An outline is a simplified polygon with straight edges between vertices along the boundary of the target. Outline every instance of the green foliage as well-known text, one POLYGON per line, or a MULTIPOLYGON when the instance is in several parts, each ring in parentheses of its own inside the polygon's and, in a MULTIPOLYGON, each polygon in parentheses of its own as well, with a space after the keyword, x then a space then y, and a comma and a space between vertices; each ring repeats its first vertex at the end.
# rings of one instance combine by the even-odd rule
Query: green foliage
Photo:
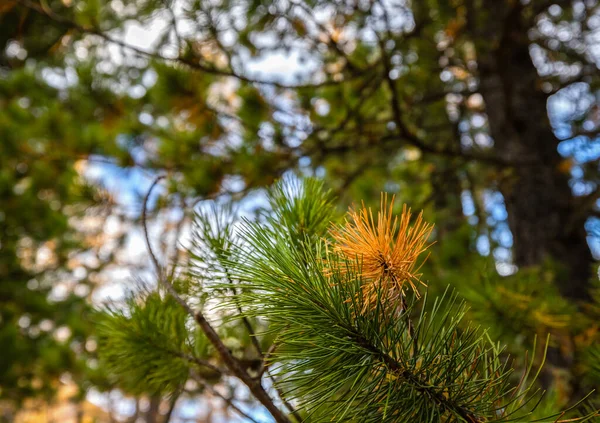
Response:
POLYGON ((277 371, 283 378, 282 384, 288 398, 296 399, 314 421, 403 421, 411 417, 423 421, 437 421, 443 418, 473 415, 495 417, 495 402, 507 392, 506 381, 508 374, 499 360, 498 354, 482 335, 473 330, 459 331, 458 326, 462 318, 462 312, 450 318, 451 308, 441 311, 442 316, 422 316, 416 323, 417 351, 412 350, 416 338, 410 338, 406 319, 397 320, 388 316, 392 305, 383 303, 374 313, 358 315, 363 306, 361 302, 361 279, 355 275, 336 272, 332 275, 325 276, 330 266, 319 265, 321 259, 296 253, 282 242, 271 243, 270 236, 254 232, 248 235, 248 241, 257 252, 240 269, 251 291, 242 296, 248 314, 267 316, 280 344, 274 359, 281 364, 277 371), (298 265, 304 262, 311 263, 308 269, 298 265), (445 325, 433 324, 439 318, 445 325))
POLYGON ((600 346, 596 345, 592 345, 594 346, 590 347, 586 354, 586 359, 589 364, 590 362, 590 367, 591 373, 587 376, 597 383, 600 379, 600 346))
POLYGON ((226 270, 225 263, 230 257, 235 246, 234 229, 235 214, 231 206, 220 207, 214 204, 195 213, 192 230, 192 245, 190 249, 190 269, 197 287, 199 282, 210 282, 216 279, 223 279, 228 277, 226 270))
POLYGON ((189 365, 180 355, 191 351, 193 347, 186 328, 187 315, 172 297, 163 297, 157 292, 149 294, 143 298, 133 298, 128 301, 126 310, 119 310, 114 307, 96 315, 96 324, 99 348, 99 355, 103 368, 116 378, 120 386, 130 393, 135 394, 153 393, 151 394, 172 393, 178 391, 188 378, 189 365))
POLYGON ((335 216, 333 197, 331 191, 325 189, 322 181, 315 179, 306 179, 301 181, 293 178, 277 182, 269 192, 269 202, 272 209, 266 218, 270 226, 285 234, 287 239, 298 246, 309 245, 314 243, 325 234, 335 216))
MULTIPOLYGON (((305 238, 311 245, 299 245, 280 221, 294 222, 294 211, 309 207, 311 199, 282 195, 288 187, 284 184, 274 189, 278 202, 273 212, 275 225, 246 224, 241 235, 246 244, 231 265, 245 290, 236 298, 249 316, 267 318, 272 332, 277 334, 277 348, 273 361, 279 364, 277 371, 282 377, 281 385, 287 398, 297 400, 311 421, 405 421, 412 418, 421 421, 508 421, 512 419, 527 420, 533 406, 529 404, 535 395, 523 380, 518 387, 509 387, 511 370, 501 358, 501 350, 489 341, 489 335, 462 323, 465 313, 464 304, 454 308, 454 295, 441 297, 432 307, 413 305, 398 316, 395 305, 380 300, 375 310, 363 314, 362 278, 338 262, 336 257, 326 254, 318 232, 307 232, 305 238), (407 317, 411 312, 417 315, 412 335, 409 326, 413 324, 407 317)), ((321 229, 325 223, 316 218, 309 227, 321 229)))
MULTIPOLYGON (((181 293, 192 302, 199 299, 201 309, 212 299, 220 302, 224 298, 235 303, 235 308, 231 310, 218 310, 218 316, 223 320, 224 324, 219 326, 219 330, 229 348, 238 356, 249 362, 259 359, 256 349, 252 347, 254 342, 260 344, 261 350, 266 350, 273 337, 263 335, 259 338, 252 339, 246 328, 239 324, 241 315, 237 297, 240 287, 230 269, 229 264, 238 250, 240 241, 236 234, 236 214, 231 204, 220 206, 214 204, 200 209, 195 214, 192 229, 192 240, 189 252, 188 277, 184 288, 181 293)), ((264 323, 257 319, 247 318, 247 324, 251 324, 255 331, 262 332, 265 328, 264 323)), ((206 356, 208 344, 204 343, 197 344, 197 352, 200 357, 206 356)))
POLYGON ((493 328, 490 333, 493 338, 507 342, 517 342, 523 344, 514 351, 520 351, 524 347, 529 350, 532 346, 531 342, 536 336, 542 337, 549 333, 553 333, 556 338, 552 339, 551 343, 560 342, 560 335, 570 326, 574 326, 573 320, 577 315, 577 308, 561 297, 553 283, 551 270, 545 269, 532 269, 525 269, 517 275, 513 275, 501 278, 497 275, 485 276, 491 272, 481 271, 482 278, 464 284, 461 291, 471 306, 473 319, 485 327, 493 328))
POLYGON ((0 340, 5 347, 0 362, 0 382, 1 396, 16 402, 37 394, 52 395, 58 379, 68 368, 78 379, 86 367, 83 359, 70 347, 71 343, 84 345, 90 333, 90 325, 74 316, 88 315, 90 307, 84 297, 91 288, 91 276, 102 269, 102 265, 87 266, 78 261, 78 254, 86 252, 92 257, 96 252, 88 237, 95 229, 83 234, 73 226, 88 213, 102 217, 101 208, 106 199, 102 192, 82 179, 75 166, 81 155, 93 152, 101 141, 94 125, 79 127, 69 123, 89 118, 87 107, 79 107, 59 96, 59 91, 43 83, 32 69, 16 69, 0 78, 0 139, 0 232, 2 236, 0 243, 0 340), (54 284, 71 281, 83 289, 79 295, 70 292, 58 299, 50 299, 54 284), (55 331, 59 329, 70 330, 70 336, 62 341, 56 340, 55 331), (73 269, 83 270, 85 277, 74 281, 73 269))
MULTIPOLYGON (((73 256, 93 252, 102 264, 86 267, 87 276, 76 284, 91 287, 104 267, 113 264, 114 257, 72 223, 95 212, 115 200, 83 181, 81 168, 95 160, 111 163, 111 171, 134 170, 144 174, 168 173, 169 196, 160 197, 157 208, 176 208, 190 216, 189 206, 199 200, 268 186, 289 170, 320 175, 342 196, 342 203, 363 198, 369 205, 385 189, 436 223, 434 258, 423 268, 434 298, 450 284, 469 300, 470 310, 465 319, 489 328, 490 338, 508 344, 508 351, 522 357, 534 338, 552 332, 551 347, 567 346, 566 369, 576 379, 595 365, 592 344, 598 340, 597 313, 559 295, 553 285, 569 286, 571 278, 544 261, 547 255, 584 279, 589 276, 577 256, 589 255, 583 225, 595 202, 598 167, 581 138, 562 141, 561 151, 571 156, 566 162, 556 151, 560 137, 569 137, 584 129, 592 142, 596 120, 598 73, 589 49, 600 9, 597 1, 554 2, 433 0, 405 2, 362 2, 231 0, 212 2, 191 0, 183 7, 170 0, 0 1, 0 284, 0 343, 7 346, 0 359, 1 396, 16 400, 42 392, 50 395, 52 383, 67 369, 79 378, 88 356, 74 352, 70 345, 84 345, 92 330, 74 317, 87 312, 86 300, 72 296, 56 303, 48 299, 53 287, 71 278, 73 256), (509 246, 498 238, 510 228, 540 238, 527 246, 538 267, 504 277, 497 276, 495 252, 504 250, 504 262, 519 261, 520 232, 514 232, 509 246), (256 66, 283 57, 299 75, 286 74, 281 80, 256 72, 256 66), (132 22, 153 29, 153 45, 135 49, 127 47, 132 22), (578 111, 558 122, 547 118, 547 98, 567 101, 578 111), (70 327, 72 335, 66 342, 56 342, 51 331, 36 334, 39 324, 47 320, 70 327), (514 210, 516 199, 535 207, 538 200, 514 193, 531 186, 531 193, 552 200, 542 214, 529 207, 514 210), (30 266, 26 259, 49 246, 56 260, 42 268, 30 266), (573 196, 567 180, 571 176, 574 189, 583 184, 589 196, 573 196), (475 211, 462 210, 463 194, 473 197, 475 211), (497 218, 488 203, 496 210, 512 206, 509 217, 497 218), (489 193, 501 193, 512 201, 489 201, 489 193), (536 159, 536 166, 522 165, 519 156, 536 159), (45 381, 41 390, 31 385, 36 375, 45 381), (482 238, 488 240, 488 254, 477 248, 482 238), (18 324, 23 316, 32 322, 27 329, 18 324), (571 254, 576 243, 584 249, 571 254), (491 123, 497 115, 506 121, 491 123)), ((266 348, 276 335, 273 331, 250 338, 240 323, 237 296, 258 295, 228 272, 239 252, 233 220, 215 226, 215 217, 199 216, 192 277, 177 275, 176 288, 194 307, 223 296, 231 307, 219 310, 216 317, 228 320, 219 330, 237 356, 247 358, 252 338, 266 348)), ((305 267, 326 255, 320 243, 330 221, 336 219, 330 195, 320 190, 316 181, 278 186, 270 197, 274 214, 263 216, 267 225, 258 226, 283 253, 292 245, 305 267)), ((194 330, 188 347, 200 356, 213 354, 194 330)), ((260 332, 266 327, 264 316, 249 318, 260 332)), ((274 254, 268 259, 279 265, 282 259, 274 254)), ((107 212, 120 217, 121 208, 107 212)), ((293 295, 307 294, 297 287, 293 295)))

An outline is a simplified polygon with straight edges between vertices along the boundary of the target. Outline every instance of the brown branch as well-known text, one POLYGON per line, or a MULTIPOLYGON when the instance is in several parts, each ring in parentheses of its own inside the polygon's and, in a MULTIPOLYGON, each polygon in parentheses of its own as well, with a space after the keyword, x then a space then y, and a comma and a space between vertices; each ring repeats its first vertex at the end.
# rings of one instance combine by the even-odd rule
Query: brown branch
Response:
POLYGON ((177 42, 178 54, 181 50, 182 46, 182 38, 177 28, 177 20, 174 9, 173 10, 172 3, 168 0, 162 0, 163 5, 168 12, 170 16, 171 20, 171 25, 177 42))
POLYGON ((295 408, 285 399, 285 395, 281 389, 277 384, 276 379, 270 371, 269 367, 270 365, 269 361, 271 356, 272 356, 279 345, 278 342, 278 338, 276 338, 271 345, 264 356, 261 369, 259 371, 259 379, 266 372, 267 375, 272 382, 273 386, 276 390, 281 400, 284 405, 292 415, 296 421, 300 423, 303 419, 295 408))
MULTIPOLYGON (((240 314, 244 325, 248 333, 252 343, 257 353, 262 357, 262 350, 259 342, 255 332, 248 318, 244 315, 240 305, 237 304, 238 311, 240 314)), ((234 290, 234 295, 238 295, 235 292, 234 290)))
MULTIPOLYGON (((435 147, 428 144, 417 137, 406 137, 402 134, 394 133, 376 139, 372 142, 365 146, 355 145, 338 145, 332 146, 323 144, 315 146, 307 152, 310 154, 343 154, 348 152, 359 153, 361 146, 370 149, 377 143, 384 145, 392 144, 399 148, 398 141, 405 142, 424 153, 428 153, 432 155, 448 157, 461 159, 467 162, 478 162, 500 167, 509 167, 535 165, 537 162, 535 157, 523 157, 511 159, 489 154, 464 151, 460 149, 435 147)), ((372 135, 377 138, 377 133, 372 135)))
POLYGON ((197 382, 201 384, 201 386, 215 396, 221 399, 231 408, 243 417, 254 423, 259 423, 247 413, 242 410, 235 404, 231 398, 228 398, 219 392, 214 388, 205 380, 197 373, 190 369, 190 376, 197 382))
POLYGON ((259 402, 264 405, 271 414, 277 423, 290 423, 289 419, 276 407, 271 398, 262 386, 260 382, 250 376, 244 369, 236 358, 232 355, 230 351, 223 343, 219 336, 214 329, 209 323, 201 312, 196 312, 194 315, 195 320, 205 334, 228 368, 247 386, 250 391, 259 402))
POLYGON ((221 369, 209 362, 193 355, 178 351, 173 350, 166 348, 162 345, 158 345, 148 338, 146 338, 145 341, 154 348, 158 350, 162 351, 174 357, 178 357, 191 363, 197 364, 198 366, 205 367, 209 369, 222 376, 225 375, 231 375, 228 371, 221 369))
MULTIPOLYGON (((423 152, 438 155, 452 157, 459 157, 471 161, 478 161, 501 166, 510 166, 531 164, 535 162, 534 158, 525 158, 520 160, 508 159, 499 156, 468 153, 460 149, 450 148, 441 148, 430 145, 409 128, 404 121, 401 106, 401 101, 397 86, 394 80, 390 77, 391 67, 390 61, 386 51, 385 44, 383 40, 379 38, 379 42, 385 74, 384 77, 385 81, 391 94, 391 103, 393 118, 398 130, 396 134, 392 134, 382 138, 381 141, 392 140, 403 140, 409 143, 423 152)), ((418 34, 424 26, 426 22, 420 22, 410 35, 418 34)), ((385 7, 383 7, 384 15, 389 33, 389 19, 385 7)))
POLYGON ((382 138, 381 141, 392 140, 404 140, 423 152, 452 157, 460 157, 467 160, 474 160, 502 166, 513 166, 519 164, 525 164, 532 163, 532 160, 525 160, 521 161, 509 160, 496 156, 488 155, 476 155, 462 151, 461 149, 449 148, 440 148, 429 145, 415 133, 406 125, 402 116, 403 114, 400 105, 400 96, 395 81, 390 77, 391 68, 389 59, 385 52, 385 46, 380 39, 380 45, 381 53, 384 57, 382 61, 384 66, 384 74, 385 81, 391 94, 391 103, 393 118, 398 130, 396 134, 392 134, 382 138))
MULTIPOLYGON (((364 101, 359 101, 355 106, 349 106, 345 112, 345 115, 335 127, 331 128, 324 126, 314 126, 312 129, 312 133, 318 136, 321 131, 325 131, 329 134, 339 132, 345 129, 348 124, 352 122, 356 123, 360 125, 360 116, 358 115, 366 102, 364 101)), ((366 78, 358 88, 357 86, 357 92, 360 92, 363 99, 367 98, 380 87, 380 75, 376 74, 373 78, 366 78)))
POLYGON ((278 346, 277 339, 271 344, 271 345, 268 349, 264 355, 262 365, 258 373, 259 377, 261 377, 268 368, 270 364, 269 361, 273 353, 274 353, 278 346))
POLYGON ((82 33, 98 36, 108 42, 129 50, 141 56, 165 62, 172 62, 181 64, 198 71, 219 76, 234 78, 246 83, 270 86, 283 89, 312 89, 334 85, 339 85, 348 80, 326 80, 321 82, 293 85, 284 84, 276 81, 258 80, 238 73, 230 69, 221 69, 205 63, 179 56, 172 58, 165 57, 155 52, 149 51, 142 49, 120 40, 110 35, 98 28, 84 26, 60 15, 30 0, 15 0, 20 4, 51 19, 59 24, 76 30, 82 33))
POLYGON ((286 408, 298 423, 302 422, 303 420, 297 410, 286 400, 283 392, 279 386, 278 388, 277 382, 275 378, 267 367, 266 372, 273 384, 273 386, 277 392, 282 402, 286 408))
POLYGON ((229 273, 228 269, 225 269, 226 277, 228 281, 231 285, 231 289, 233 294, 238 312, 253 344, 258 354, 262 359, 261 369, 257 378, 258 381, 266 370, 267 375, 271 380, 283 404, 297 422, 302 422, 302 418, 295 409, 285 398, 280 388, 278 387, 275 379, 268 369, 265 363, 268 358, 273 352, 272 347, 276 346, 275 342, 269 349, 266 355, 263 355, 263 353, 253 328, 248 318, 245 316, 237 298, 237 291, 229 273))
POLYGON ((215 42, 221 51, 227 58, 227 65, 231 68, 232 59, 232 55, 230 50, 221 42, 218 27, 218 23, 215 23, 212 15, 210 6, 207 8, 205 8, 205 2, 198 2, 198 6, 208 21, 207 28, 211 34, 215 42))
POLYGON ((221 375, 229 375, 229 372, 223 370, 214 365, 207 361, 199 358, 195 356, 189 354, 171 351, 171 355, 172 354, 187 361, 209 369, 221 375))
POLYGON ((148 190, 143 200, 142 211, 142 227, 143 225, 144 236, 148 252, 158 277, 159 281, 163 280, 163 268, 160 264, 152 248, 148 231, 147 218, 147 207, 149 198, 153 190, 160 181, 167 177, 164 175, 160 175, 155 178, 148 190))

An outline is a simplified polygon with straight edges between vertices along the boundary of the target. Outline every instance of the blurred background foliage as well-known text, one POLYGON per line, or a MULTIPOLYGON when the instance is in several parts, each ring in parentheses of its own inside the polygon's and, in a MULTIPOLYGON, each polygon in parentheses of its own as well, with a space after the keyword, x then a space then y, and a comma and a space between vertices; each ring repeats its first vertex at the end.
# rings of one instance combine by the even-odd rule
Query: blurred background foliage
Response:
MULTIPOLYGON (((184 0, 4 0, 0 1, 0 369, 0 417, 10 422, 32 397, 52 405, 61 386, 77 386, 69 400, 76 404, 93 397, 119 419, 182 422, 193 398, 214 396, 181 380, 168 396, 156 385, 118 379, 119 370, 97 356, 98 342, 120 342, 103 336, 103 328, 118 325, 135 339, 154 333, 153 324, 179 325, 177 314, 150 292, 132 303, 129 293, 154 280, 140 229, 142 199, 157 174, 168 176, 150 202, 151 236, 179 289, 187 290, 187 243, 193 214, 210 202, 236 201, 240 214, 253 218, 259 209, 268 207, 261 190, 286 174, 318 176, 336 193, 341 212, 354 200, 377 205, 381 190, 396 194, 399 203, 423 210, 428 221, 435 222, 434 247, 422 274, 435 294, 452 285, 470 302, 469 318, 486 328, 518 362, 529 354, 541 359, 532 342, 552 335, 542 384, 553 392, 550 402, 568 404, 600 385, 599 346, 600 291, 596 260, 600 255, 599 184, 600 72, 600 5, 594 0, 351 0, 340 1, 184 0), (147 327, 130 326, 134 313, 147 316, 147 327), (102 315, 92 309, 108 300, 114 309, 102 315), (112 398, 128 407, 112 408, 112 398)), ((240 322, 230 322, 220 328, 228 342, 252 367, 257 359, 240 322)), ((237 399, 247 395, 214 375, 203 375, 212 385, 225 385, 237 399)), ((156 341, 197 348, 202 342, 179 339, 173 329, 173 339, 156 341)), ((194 353, 209 359, 213 354, 208 347, 194 353)), ((202 406, 218 409, 219 398, 202 406)), ((107 360, 123 366, 136 365, 118 359, 107 360)), ((170 369, 178 376, 176 359, 170 369)))

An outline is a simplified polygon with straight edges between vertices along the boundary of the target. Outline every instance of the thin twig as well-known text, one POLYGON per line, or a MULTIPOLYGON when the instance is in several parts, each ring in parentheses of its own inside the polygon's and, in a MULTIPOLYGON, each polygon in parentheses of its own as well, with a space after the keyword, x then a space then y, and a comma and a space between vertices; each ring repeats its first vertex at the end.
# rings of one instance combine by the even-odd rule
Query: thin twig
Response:
POLYGON ((509 166, 530 164, 535 161, 527 157, 517 160, 508 160, 502 157, 490 155, 478 155, 465 152, 460 149, 450 148, 445 147, 441 148, 433 146, 424 141, 419 135, 411 130, 404 121, 402 115, 400 94, 396 84, 391 75, 392 67, 386 49, 384 41, 380 39, 379 41, 385 75, 384 76, 385 81, 391 94, 391 105, 394 122, 397 128, 397 133, 382 138, 381 141, 390 140, 403 140, 418 148, 423 152, 438 155, 453 157, 460 157, 467 160, 483 161, 503 166, 509 166))
POLYGON ((190 369, 190 374, 194 380, 202 385, 202 387, 209 391, 213 395, 221 399, 231 408, 243 417, 254 423, 259 423, 247 413, 240 409, 233 401, 233 399, 228 398, 219 392, 213 387, 196 372, 190 369))
POLYGON ((175 409, 177 402, 184 390, 181 386, 172 396, 170 400, 169 408, 166 415, 165 414, 164 423, 170 423, 171 418, 175 409))
POLYGON ((173 248, 171 261, 171 268, 168 279, 172 281, 178 268, 179 260, 179 252, 178 241, 182 231, 185 223, 188 217, 185 211, 185 202, 182 198, 180 202, 180 206, 182 209, 182 217, 178 220, 176 225, 173 243, 173 248))
POLYGON ((173 28, 173 32, 177 41, 178 55, 181 51, 182 47, 182 38, 178 30, 177 25, 177 19, 173 8, 171 3, 169 3, 169 0, 162 0, 164 6, 170 15, 172 28, 173 28))
POLYGON ((143 201, 142 210, 142 222, 147 249, 156 272, 159 280, 163 280, 163 269, 154 253, 151 245, 148 231, 147 218, 147 205, 151 194, 156 185, 163 179, 167 177, 164 175, 158 175, 153 182, 149 188, 147 192, 143 201))
POLYGON ((20 4, 28 8, 46 16, 59 24, 78 30, 79 32, 97 36, 108 42, 129 50, 141 56, 166 62, 174 62, 202 72, 219 76, 232 77, 244 82, 254 84, 270 86, 283 89, 312 89, 334 85, 339 85, 347 80, 338 81, 333 79, 320 82, 294 85, 290 85, 274 81, 260 80, 245 76, 230 70, 222 69, 194 60, 179 56, 172 58, 166 57, 154 52, 139 48, 116 38, 108 34, 97 28, 83 26, 69 19, 57 14, 51 10, 29 0, 15 0, 20 4))
POLYGON ((230 285, 230 289, 234 297, 234 301, 236 305, 237 310, 242 321, 244 325, 254 347, 258 355, 262 360, 263 356, 263 352, 255 332, 248 318, 244 313, 238 298, 237 290, 229 272, 229 269, 225 267, 224 269, 227 281, 230 285))
POLYGON ((261 368, 259 369, 257 379, 261 379, 266 372, 268 378, 270 379, 274 387, 277 392, 279 397, 286 408, 294 418, 298 422, 302 422, 303 419, 295 408, 285 399, 285 395, 281 389, 277 384, 277 382, 273 374, 271 373, 269 368, 270 364, 269 362, 271 357, 279 345, 278 338, 276 338, 263 356, 261 368))
POLYGON ((275 340, 270 346, 264 355, 262 365, 258 373, 258 377, 261 377, 268 368, 270 364, 268 362, 270 359, 272 354, 274 353, 278 346, 277 340, 275 340))
POLYGON ((172 354, 185 360, 191 363, 195 363, 196 364, 207 368, 221 375, 225 375, 230 373, 220 368, 207 361, 192 355, 184 353, 172 352, 172 354))
POLYGON ((340 57, 345 60, 347 69, 352 73, 364 74, 366 70, 361 68, 353 63, 352 61, 333 37, 332 34, 325 25, 318 21, 310 7, 302 1, 296 1, 292 0, 291 5, 297 7, 303 11, 305 15, 309 18, 320 31, 326 36, 327 40, 326 44, 340 57))
POLYGON ((207 361, 193 355, 189 354, 179 351, 173 350, 163 345, 158 345, 150 339, 148 338, 144 340, 157 350, 160 350, 174 357, 177 357, 206 368, 211 370, 220 375, 231 375, 228 371, 220 368, 207 361))

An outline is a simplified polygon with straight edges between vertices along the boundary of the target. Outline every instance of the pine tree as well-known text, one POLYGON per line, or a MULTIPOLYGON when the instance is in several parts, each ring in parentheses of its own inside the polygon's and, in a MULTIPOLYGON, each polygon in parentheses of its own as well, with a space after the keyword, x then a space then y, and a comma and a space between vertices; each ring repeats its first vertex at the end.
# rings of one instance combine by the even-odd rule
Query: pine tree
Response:
MULTIPOLYGON (((85 160, 108 162, 119 169, 169 174, 169 196, 155 212, 227 194, 242 194, 269 184, 288 169, 321 173, 344 197, 376 202, 381 190, 389 190, 436 223, 436 245, 422 271, 429 276, 429 297, 441 295, 449 283, 469 299, 468 320, 484 327, 520 361, 536 337, 552 332, 547 371, 565 404, 600 383, 589 370, 597 364, 593 350, 600 337, 596 315, 583 313, 596 302, 589 293, 597 265, 589 249, 598 243, 598 97, 598 41, 600 4, 597 0, 417 0, 381 1, 143 0, 123 1, 0 0, 0 95, 3 173, 0 231, 4 233, 0 271, 2 278, 0 343, 16 346, 3 354, 0 369, 1 395, 15 398, 38 393, 27 384, 34 360, 50 370, 53 379, 66 370, 75 375, 73 359, 59 361, 22 336, 16 325, 24 313, 31 313, 28 273, 23 273, 16 250, 24 235, 41 244, 58 238, 70 249, 64 216, 50 204, 79 209, 79 189, 65 177, 85 160), (256 65, 284 57, 297 63, 296 72, 277 76, 257 73, 256 65), (151 28, 157 39, 143 48, 129 37, 131 25, 151 28), (496 274, 495 265, 507 267, 515 275, 496 274), (463 208, 465 198, 474 201, 473 211, 463 208)), ((35 302, 46 309, 43 291, 35 302)), ((242 349, 257 343, 246 336, 242 349)), ((544 353, 537 343, 536 364, 544 353)))
POLYGON ((99 314, 100 357, 127 389, 146 389, 169 395, 193 378, 203 389, 221 396, 236 411, 252 420, 234 399, 222 395, 216 385, 227 383, 244 384, 278 423, 295 421, 418 422, 560 421, 589 420, 599 414, 582 412, 579 402, 567 410, 540 417, 544 394, 535 386, 539 373, 530 362, 522 369, 513 368, 502 347, 484 329, 472 325, 467 318, 467 305, 451 287, 435 298, 428 294, 418 269, 433 229, 420 215, 414 220, 406 206, 396 218, 393 203, 383 194, 380 211, 373 211, 363 206, 349 212, 346 220, 339 224, 333 197, 317 180, 294 181, 290 179, 278 182, 269 194, 271 210, 256 221, 236 220, 222 212, 200 213, 196 220, 189 275, 185 283, 169 280, 157 265, 160 290, 131 300, 128 311, 109 311, 99 314), (244 326, 252 342, 249 348, 236 348, 228 331, 244 326), (245 325, 230 325, 241 318, 245 325))

